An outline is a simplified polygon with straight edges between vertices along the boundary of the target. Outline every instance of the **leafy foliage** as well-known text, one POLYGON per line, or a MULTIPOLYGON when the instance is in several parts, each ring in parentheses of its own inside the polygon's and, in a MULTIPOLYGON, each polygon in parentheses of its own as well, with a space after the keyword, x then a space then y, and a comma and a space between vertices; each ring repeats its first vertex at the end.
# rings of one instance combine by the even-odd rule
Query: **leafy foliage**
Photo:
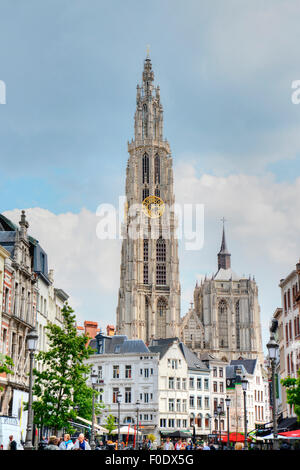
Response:
MULTIPOLYGON (((94 352, 91 348, 85 346, 89 338, 85 335, 77 336, 74 311, 68 304, 62 308, 63 327, 49 323, 47 327, 47 335, 49 343, 49 351, 37 353, 36 359, 42 363, 43 367, 42 372, 34 368, 35 382, 33 388, 33 392, 37 399, 33 404, 35 424, 46 426, 56 430, 64 428, 70 432, 73 430, 69 422, 78 415, 86 419, 92 419, 92 403, 93 391, 97 397, 98 393, 86 385, 86 378, 90 373, 91 366, 83 362, 94 352), (78 411, 73 408, 77 407, 78 411)), ((95 413, 99 413, 99 405, 95 404, 95 413)))
POLYGON ((152 444, 156 439, 155 435, 150 433, 150 434, 147 435, 147 437, 151 442, 152 444))
POLYGON ((287 377, 286 379, 282 379, 281 382, 284 387, 286 387, 287 399, 287 403, 294 406, 295 413, 297 416, 298 421, 300 421, 300 368, 297 373, 298 377, 296 378, 287 377))
POLYGON ((109 414, 106 419, 104 426, 109 432, 110 435, 115 428, 116 430, 115 417, 113 415, 109 414))
MULTIPOLYGON (((7 374, 12 374, 14 365, 12 358, 9 357, 9 356, 2 354, 0 354, 0 374, 4 373, 7 374)), ((0 386, 0 391, 3 390, 2 386, 1 388, 0 386)))
POLYGON ((9 356, 2 354, 0 354, 0 373, 4 373, 9 374, 13 373, 13 369, 14 365, 12 358, 9 357, 9 356))

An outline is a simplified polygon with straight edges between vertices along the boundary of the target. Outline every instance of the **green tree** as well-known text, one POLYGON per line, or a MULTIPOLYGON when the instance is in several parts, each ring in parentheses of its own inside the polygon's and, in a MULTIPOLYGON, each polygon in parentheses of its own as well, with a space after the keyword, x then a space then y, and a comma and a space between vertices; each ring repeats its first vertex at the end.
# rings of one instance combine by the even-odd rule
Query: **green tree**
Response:
MULTIPOLYGON (((4 373, 7 374, 12 374, 13 372, 13 368, 14 366, 13 361, 9 356, 2 354, 0 354, 0 374, 4 373)), ((2 386, 1 388, 0 386, 0 391, 3 390, 2 386)))
POLYGON ((110 435, 115 428, 116 430, 115 417, 111 414, 109 414, 106 419, 104 426, 109 432, 110 435))
POLYGON ((298 378, 294 378, 288 377, 286 379, 282 379, 281 382, 284 387, 286 387, 287 399, 287 403, 294 406, 295 413, 297 416, 298 421, 300 421, 300 368, 297 373, 298 378))
MULTIPOLYGON (((54 428, 55 432, 63 428, 72 433, 72 427, 69 422, 78 415, 86 419, 92 419, 92 403, 93 389, 86 384, 86 379, 90 372, 91 366, 84 362, 94 352, 91 348, 86 346, 89 338, 85 335, 77 335, 74 310, 67 304, 62 310, 63 327, 49 323, 47 327, 47 333, 49 348, 47 352, 39 352, 35 357, 43 366, 42 372, 34 368, 35 382, 33 388, 33 392, 37 399, 33 404, 35 423, 39 426, 54 428), (78 408, 77 412, 74 407, 78 408)), ((101 406, 96 403, 95 411, 97 415, 101 406)), ((98 392, 94 391, 96 397, 98 392)))
POLYGON ((12 370, 14 366, 13 361, 9 356, 2 354, 0 354, 0 373, 4 373, 9 374, 13 373, 13 370, 12 370))

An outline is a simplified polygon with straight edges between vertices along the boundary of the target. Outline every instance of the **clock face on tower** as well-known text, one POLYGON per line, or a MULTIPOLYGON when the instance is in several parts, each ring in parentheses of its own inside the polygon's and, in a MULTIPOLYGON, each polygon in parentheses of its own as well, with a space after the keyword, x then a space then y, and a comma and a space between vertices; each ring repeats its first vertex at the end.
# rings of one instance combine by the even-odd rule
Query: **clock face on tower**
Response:
POLYGON ((163 200, 159 197, 154 195, 146 197, 142 203, 142 207, 143 211, 147 217, 154 218, 158 218, 162 216, 164 212, 165 208, 165 204, 163 200))

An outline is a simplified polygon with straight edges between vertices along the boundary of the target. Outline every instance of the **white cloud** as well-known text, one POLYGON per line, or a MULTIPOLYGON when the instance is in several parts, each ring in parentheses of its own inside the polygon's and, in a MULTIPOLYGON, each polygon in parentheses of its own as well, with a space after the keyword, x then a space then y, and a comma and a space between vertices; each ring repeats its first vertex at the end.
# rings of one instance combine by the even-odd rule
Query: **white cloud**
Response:
MULTIPOLYGON (((114 311, 108 313, 106 306, 108 296, 113 298, 113 303, 116 307, 120 272, 120 242, 116 240, 99 240, 96 235, 96 226, 99 220, 95 214, 85 209, 76 214, 68 212, 57 215, 47 210, 37 207, 26 209, 26 215, 30 224, 29 233, 38 240, 48 255, 48 267, 54 269, 55 285, 65 290, 70 296, 70 303, 77 311, 81 320, 103 319, 105 325, 105 316, 108 322, 115 319, 114 311)), ((20 220, 20 209, 3 213, 10 219, 16 223, 20 220)))
POLYGON ((206 174, 197 177, 194 167, 188 164, 181 164, 176 169, 176 202, 192 202, 205 204, 205 220, 219 220, 223 215, 230 221, 230 228, 234 235, 235 239, 239 239, 241 244, 247 244, 251 252, 260 256, 264 252, 264 257, 269 262, 278 263, 284 266, 294 265, 295 257, 299 256, 300 242, 300 220, 297 216, 300 210, 300 177, 292 183, 282 183, 276 182, 273 175, 257 176, 242 174, 219 177, 206 174))
MULTIPOLYGON (((194 274, 193 280, 206 273, 217 272, 217 260, 216 256, 221 242, 221 217, 225 216, 228 221, 226 231, 228 247, 232 255, 232 267, 239 274, 254 274, 258 284, 261 309, 261 320, 263 331, 263 345, 269 336, 268 327, 270 319, 276 307, 280 305, 280 290, 278 286, 279 280, 289 274, 294 268, 300 257, 300 220, 298 216, 300 212, 300 178, 296 179, 293 183, 277 182, 273 175, 256 176, 244 174, 219 177, 206 174, 197 177, 194 165, 186 163, 175 168, 176 202, 186 202, 203 203, 205 207, 205 238, 203 250, 191 254, 184 252, 180 262, 182 272, 194 274)), ((181 279, 183 286, 183 301, 190 295, 190 288, 185 279, 181 279)))
MULTIPOLYGON (((218 177, 207 174, 197 176, 194 166, 186 163, 178 166, 175 170, 176 176, 176 202, 205 203, 205 240, 203 249, 198 252, 187 252, 180 248, 180 269, 181 273, 183 316, 193 298, 193 291, 196 280, 200 280, 206 272, 209 276, 216 271, 216 255, 219 249, 221 238, 221 216, 227 219, 227 240, 232 256, 233 269, 239 274, 255 274, 259 288, 259 298, 262 308, 262 323, 266 336, 270 317, 280 301, 278 282, 292 270, 300 255, 300 178, 291 183, 277 183, 271 174, 259 177, 245 174, 218 177)), ((100 241, 96 236, 96 227, 98 220, 95 214, 83 208, 78 214, 69 212, 56 215, 47 210, 39 208, 26 209, 27 216, 30 223, 30 233, 37 238, 48 254, 49 268, 54 268, 56 285, 70 294, 72 305, 76 308, 81 321, 89 319, 99 321, 102 327, 115 320, 120 270, 120 241, 100 241)), ((4 212, 7 217, 18 223, 20 216, 20 210, 4 212)))

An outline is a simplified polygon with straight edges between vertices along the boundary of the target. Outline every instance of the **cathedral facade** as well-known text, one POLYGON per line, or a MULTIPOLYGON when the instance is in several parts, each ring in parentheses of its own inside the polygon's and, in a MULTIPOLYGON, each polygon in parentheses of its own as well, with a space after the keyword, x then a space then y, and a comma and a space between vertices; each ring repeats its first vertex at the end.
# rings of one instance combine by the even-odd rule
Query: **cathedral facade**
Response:
POLYGON ((169 143, 163 138, 163 110, 160 98, 160 88, 153 85, 154 75, 150 58, 145 59, 141 86, 137 85, 134 138, 128 145, 129 156, 126 173, 126 214, 123 226, 123 234, 116 334, 126 335, 132 339, 141 339, 148 345, 152 339, 178 337, 197 354, 206 352, 221 360, 228 362, 233 359, 253 359, 258 357, 263 361, 258 290, 255 279, 239 277, 231 268, 231 256, 227 249, 224 227, 221 247, 218 257, 218 269, 216 274, 196 285, 194 293, 194 305, 184 317, 180 319, 180 294, 178 244, 175 234, 176 222, 172 207, 175 201, 173 187, 173 175, 172 160, 169 143), (131 210, 136 206, 142 207, 148 201, 147 208, 151 207, 151 201, 159 208, 161 203, 170 209, 157 217, 131 210), (132 236, 132 223, 139 215, 138 236, 132 236))
POLYGON ((254 278, 239 277, 231 268, 231 255, 227 248, 224 226, 221 247, 218 257, 218 272, 210 279, 205 278, 198 286, 197 282, 194 292, 194 305, 182 319, 180 333, 182 341, 199 355, 206 352, 219 359, 229 362, 236 359, 258 359, 263 365, 263 354, 261 334, 260 311, 258 300, 258 288, 254 278))
POLYGON ((125 222, 123 228, 123 238, 121 257, 120 285, 117 312, 117 334, 125 334, 130 338, 140 338, 148 344, 151 339, 179 336, 180 319, 180 293, 178 251, 178 244, 175 234, 175 217, 172 208, 174 203, 172 158, 169 144, 163 137, 163 110, 160 98, 160 88, 153 85, 154 77, 150 56, 145 59, 141 86, 137 86, 134 138, 128 145, 129 156, 126 174, 126 198, 127 202, 125 222), (162 207, 166 210, 156 218, 155 213, 139 211, 139 207, 162 207), (135 237, 131 225, 139 216, 138 233, 135 237))

